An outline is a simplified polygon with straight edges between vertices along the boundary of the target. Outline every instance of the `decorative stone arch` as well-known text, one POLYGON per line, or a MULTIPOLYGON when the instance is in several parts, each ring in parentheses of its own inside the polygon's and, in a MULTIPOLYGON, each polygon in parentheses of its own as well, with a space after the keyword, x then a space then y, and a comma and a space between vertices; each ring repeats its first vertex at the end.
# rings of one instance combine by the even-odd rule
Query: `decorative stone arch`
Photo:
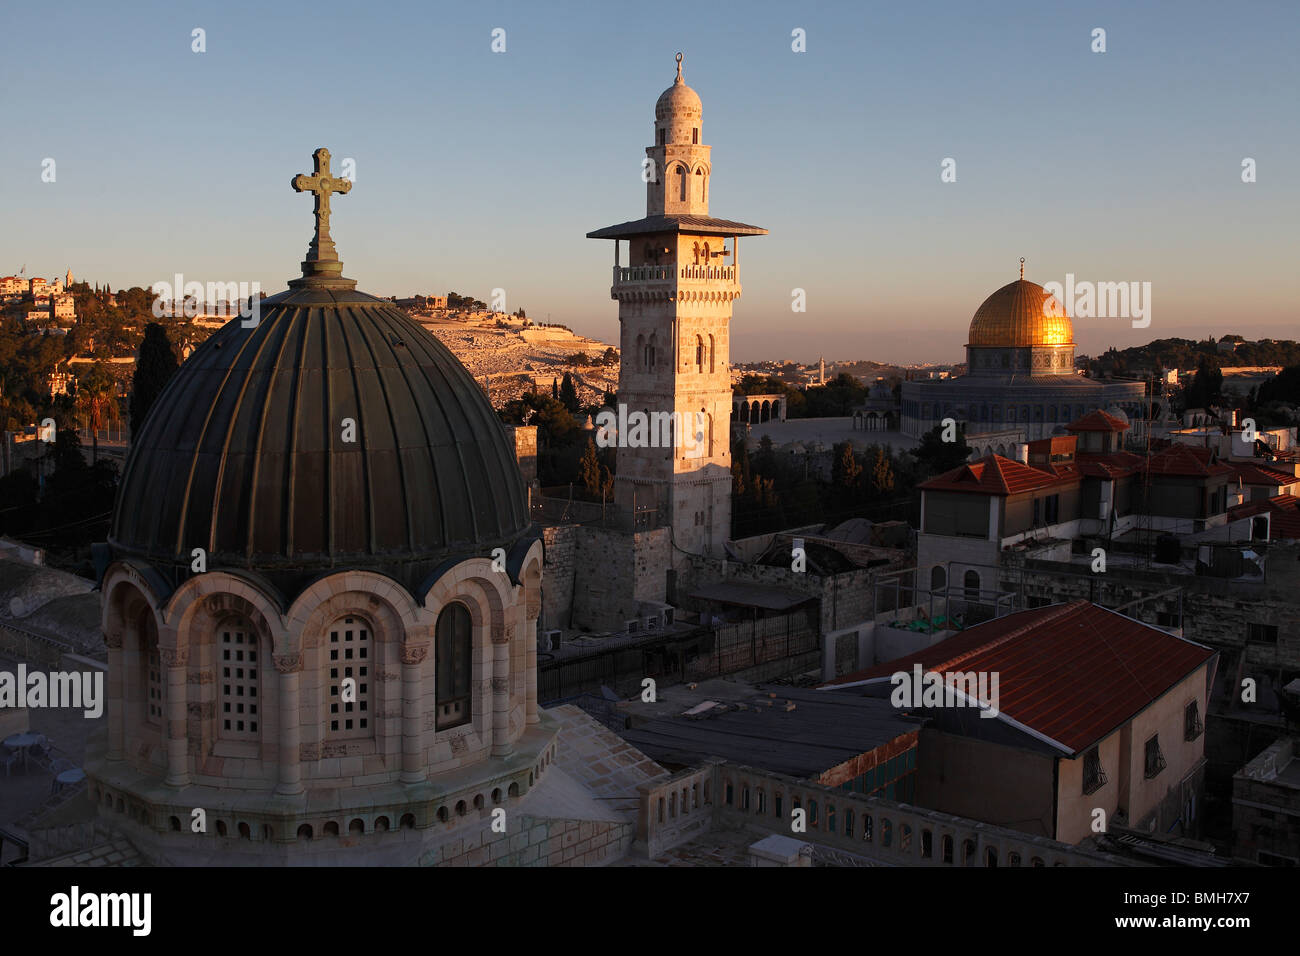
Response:
POLYGON ((397 644, 410 637, 422 637, 427 627, 427 620, 419 605, 404 587, 385 575, 370 571, 353 570, 334 573, 317 580, 295 600, 287 615, 286 642, 275 649, 277 654, 296 654, 320 644, 326 629, 334 620, 350 611, 370 619, 378 639, 397 644))
POLYGON ((248 777, 260 772, 275 778, 279 775, 271 772, 278 759, 280 685, 273 664, 277 647, 285 645, 285 622, 277 602, 254 581, 236 573, 216 569, 187 580, 169 599, 166 615, 179 659, 186 664, 186 680, 180 689, 188 722, 185 760, 188 771, 198 773, 208 757, 239 758, 249 767, 248 777), (238 647, 223 645, 222 634, 233 634, 233 640, 252 639, 238 647), (234 660, 224 660, 227 652, 234 660))
MULTIPOLYGON (((491 559, 476 557, 461 562, 439 577, 424 596, 424 606, 431 617, 430 623, 435 630, 438 616, 445 605, 461 602, 469 609, 472 625, 472 648, 475 664, 471 680, 471 720, 469 724, 435 732, 438 743, 460 737, 459 747, 485 751, 490 747, 493 755, 502 756, 510 752, 509 701, 511 645, 519 640, 516 608, 517 595, 506 574, 493 570, 491 559)), ((540 545, 537 551, 531 546, 523 564, 539 560, 540 545)), ((436 647, 431 655, 432 679, 436 681, 436 647)))
POLYGON ((202 629, 216 627, 216 618, 237 615, 244 617, 257 632, 259 638, 268 641, 268 652, 284 644, 285 621, 277 601, 256 583, 242 576, 222 570, 214 570, 189 578, 173 593, 164 610, 164 620, 174 629, 178 648, 185 650, 197 645, 196 637, 201 639, 210 637, 210 632, 202 629))
POLYGON ((108 760, 128 759, 143 770, 153 767, 149 754, 163 745, 162 727, 147 725, 144 715, 147 687, 141 673, 147 664, 147 642, 158 640, 160 653, 165 624, 158 610, 161 604, 157 588, 138 569, 119 561, 107 569, 101 585, 103 634, 108 651, 108 760))

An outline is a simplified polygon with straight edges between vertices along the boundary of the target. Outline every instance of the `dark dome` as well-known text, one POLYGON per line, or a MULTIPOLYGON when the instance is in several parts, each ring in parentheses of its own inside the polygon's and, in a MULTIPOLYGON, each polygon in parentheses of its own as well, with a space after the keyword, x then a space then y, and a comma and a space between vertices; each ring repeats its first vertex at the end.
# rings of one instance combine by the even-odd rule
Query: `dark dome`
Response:
POLYGON ((388 301, 345 288, 316 288, 297 280, 289 291, 262 301, 259 325, 247 330, 236 317, 205 342, 176 373, 134 439, 121 482, 109 544, 116 552, 188 571, 193 548, 205 548, 209 567, 237 567, 309 577, 333 566, 384 569, 408 581, 452 556, 489 555, 493 547, 510 545, 529 525, 524 485, 506 432, 477 383, 446 347, 388 301), (355 421, 355 443, 342 441, 345 418, 355 421))

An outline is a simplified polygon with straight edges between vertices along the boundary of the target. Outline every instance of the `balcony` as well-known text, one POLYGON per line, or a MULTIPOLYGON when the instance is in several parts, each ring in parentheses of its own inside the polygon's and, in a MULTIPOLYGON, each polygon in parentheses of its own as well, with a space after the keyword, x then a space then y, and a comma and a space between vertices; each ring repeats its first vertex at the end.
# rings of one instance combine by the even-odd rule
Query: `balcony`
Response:
POLYGON ((672 265, 642 265, 638 266, 613 266, 613 284, 616 288, 632 285, 675 283, 679 285, 719 283, 738 284, 738 268, 734 266, 672 265))

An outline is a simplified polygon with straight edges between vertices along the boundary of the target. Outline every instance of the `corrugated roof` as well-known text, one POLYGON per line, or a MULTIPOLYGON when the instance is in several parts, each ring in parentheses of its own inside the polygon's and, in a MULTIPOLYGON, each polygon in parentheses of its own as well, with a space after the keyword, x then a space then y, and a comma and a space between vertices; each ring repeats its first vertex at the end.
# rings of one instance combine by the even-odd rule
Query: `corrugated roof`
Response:
POLYGON ((603 228, 587 233, 587 238, 617 238, 658 232, 693 233, 716 235, 767 235, 768 229, 739 222, 704 216, 684 215, 656 215, 603 228))
POLYGON ((882 679, 919 663, 925 672, 978 672, 999 674, 998 719, 1020 724, 1071 754, 1078 754, 1114 731, 1215 655, 1213 650, 1085 601, 1019 612, 981 624, 919 652, 822 685, 828 687, 882 679))
POLYGON ((785 610, 815 600, 812 596, 804 593, 773 586, 741 582, 719 582, 696 589, 690 596, 694 598, 747 607, 754 607, 771 610, 785 610))

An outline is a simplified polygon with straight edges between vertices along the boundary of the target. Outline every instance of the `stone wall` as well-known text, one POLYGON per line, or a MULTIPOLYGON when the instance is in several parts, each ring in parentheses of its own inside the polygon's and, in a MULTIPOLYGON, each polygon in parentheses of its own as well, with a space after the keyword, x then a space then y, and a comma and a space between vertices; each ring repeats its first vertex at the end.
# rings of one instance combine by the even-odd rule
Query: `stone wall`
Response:
POLYGON ((544 558, 542 580, 542 609, 538 624, 538 631, 569 627, 573 603, 577 545, 576 540, 578 527, 574 525, 552 525, 543 528, 543 538, 544 558))
POLYGON ((634 533, 578 525, 575 534, 574 572, 577 583, 573 599, 573 625, 593 630, 623 631, 627 620, 640 617, 640 605, 645 602, 662 603, 665 599, 667 584, 667 569, 672 566, 672 547, 670 531, 666 528, 634 533))
POLYGON ((601 866, 620 859, 628 854, 636 829, 630 822, 542 819, 524 816, 520 818, 517 833, 494 833, 487 828, 449 842, 426 853, 420 863, 424 866, 501 866, 518 867, 601 866))

